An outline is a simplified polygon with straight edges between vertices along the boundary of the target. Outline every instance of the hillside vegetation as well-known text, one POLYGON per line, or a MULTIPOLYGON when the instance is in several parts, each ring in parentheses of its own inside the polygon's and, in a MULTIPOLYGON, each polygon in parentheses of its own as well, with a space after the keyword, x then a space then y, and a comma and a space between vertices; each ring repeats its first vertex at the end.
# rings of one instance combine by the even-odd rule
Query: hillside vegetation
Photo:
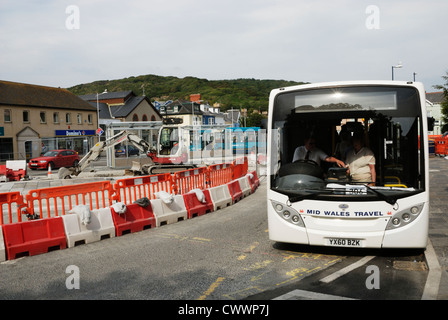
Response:
POLYGON ((211 105, 217 103, 221 103, 221 110, 224 111, 233 108, 246 108, 250 112, 254 110, 267 111, 269 95, 270 91, 275 88, 290 86, 304 83, 298 82, 282 80, 266 80, 246 79, 224 80, 210 80, 191 77, 180 78, 169 76, 145 75, 135 77, 131 77, 115 80, 103 80, 85 84, 77 85, 66 89, 77 95, 92 94, 98 92, 103 92, 106 88, 109 92, 133 90, 136 95, 143 95, 143 92, 151 101, 158 100, 163 101, 181 99, 189 100, 190 94, 195 94, 200 93, 202 101, 206 101, 211 105))

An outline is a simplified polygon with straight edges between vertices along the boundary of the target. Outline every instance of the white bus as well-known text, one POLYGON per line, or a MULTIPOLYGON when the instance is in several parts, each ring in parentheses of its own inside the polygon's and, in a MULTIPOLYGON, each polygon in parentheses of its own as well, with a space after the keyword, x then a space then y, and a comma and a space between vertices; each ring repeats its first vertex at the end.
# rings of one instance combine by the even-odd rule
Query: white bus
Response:
POLYGON ((425 107, 425 91, 421 83, 390 81, 347 81, 303 85, 271 90, 269 105, 268 136, 268 186, 267 197, 269 237, 272 241, 322 246, 336 246, 378 248, 425 248, 427 244, 429 205, 427 118, 425 107), (311 142, 325 154, 320 162, 302 158, 293 160, 296 149, 304 144, 309 137, 311 142), (362 151, 353 143, 355 138, 362 138, 364 143, 362 151), (344 162, 336 165, 334 158, 344 162))

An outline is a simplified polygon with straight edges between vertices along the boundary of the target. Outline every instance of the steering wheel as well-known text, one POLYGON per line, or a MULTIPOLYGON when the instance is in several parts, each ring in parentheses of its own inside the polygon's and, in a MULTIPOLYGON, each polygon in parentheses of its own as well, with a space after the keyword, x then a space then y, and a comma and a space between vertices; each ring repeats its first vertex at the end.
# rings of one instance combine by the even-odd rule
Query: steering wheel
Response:
POLYGON ((316 166, 318 166, 320 165, 316 162, 312 160, 308 159, 299 159, 293 162, 294 163, 309 163, 316 166))

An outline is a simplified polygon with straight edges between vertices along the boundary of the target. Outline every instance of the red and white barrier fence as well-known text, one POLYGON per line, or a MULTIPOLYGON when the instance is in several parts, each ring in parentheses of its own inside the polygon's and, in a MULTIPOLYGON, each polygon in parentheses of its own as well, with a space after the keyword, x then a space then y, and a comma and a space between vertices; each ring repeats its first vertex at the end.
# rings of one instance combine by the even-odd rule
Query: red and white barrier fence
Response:
POLYGON ((9 259, 14 259, 20 256, 33 255, 64 248, 140 231, 196 217, 232 205, 254 191, 260 185, 255 171, 247 173, 247 158, 237 163, 216 165, 186 170, 181 172, 120 179, 113 185, 108 181, 78 184, 32 190, 25 197, 18 192, 0 193, 0 202, 2 209, 0 235, 0 262, 9 259), (25 213, 30 220, 24 221, 25 213))

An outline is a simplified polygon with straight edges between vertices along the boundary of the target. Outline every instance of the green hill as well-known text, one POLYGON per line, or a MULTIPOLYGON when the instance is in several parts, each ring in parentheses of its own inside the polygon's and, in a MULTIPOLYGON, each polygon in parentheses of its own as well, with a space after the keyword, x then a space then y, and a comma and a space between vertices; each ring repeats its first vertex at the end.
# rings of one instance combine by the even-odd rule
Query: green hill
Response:
POLYGON ((85 84, 77 85, 66 89, 77 95, 92 94, 98 92, 103 92, 106 88, 109 92, 133 90, 135 94, 140 95, 145 94, 151 101, 158 100, 164 101, 168 100, 183 99, 188 100, 191 94, 201 93, 201 100, 207 101, 211 106, 215 103, 221 103, 221 109, 224 111, 231 108, 246 108, 249 110, 255 110, 267 111, 269 95, 271 89, 299 84, 303 84, 303 82, 298 82, 282 80, 266 80, 246 79, 224 80, 210 80, 191 77, 180 78, 169 76, 145 75, 140 76, 114 80, 103 80, 85 84))

